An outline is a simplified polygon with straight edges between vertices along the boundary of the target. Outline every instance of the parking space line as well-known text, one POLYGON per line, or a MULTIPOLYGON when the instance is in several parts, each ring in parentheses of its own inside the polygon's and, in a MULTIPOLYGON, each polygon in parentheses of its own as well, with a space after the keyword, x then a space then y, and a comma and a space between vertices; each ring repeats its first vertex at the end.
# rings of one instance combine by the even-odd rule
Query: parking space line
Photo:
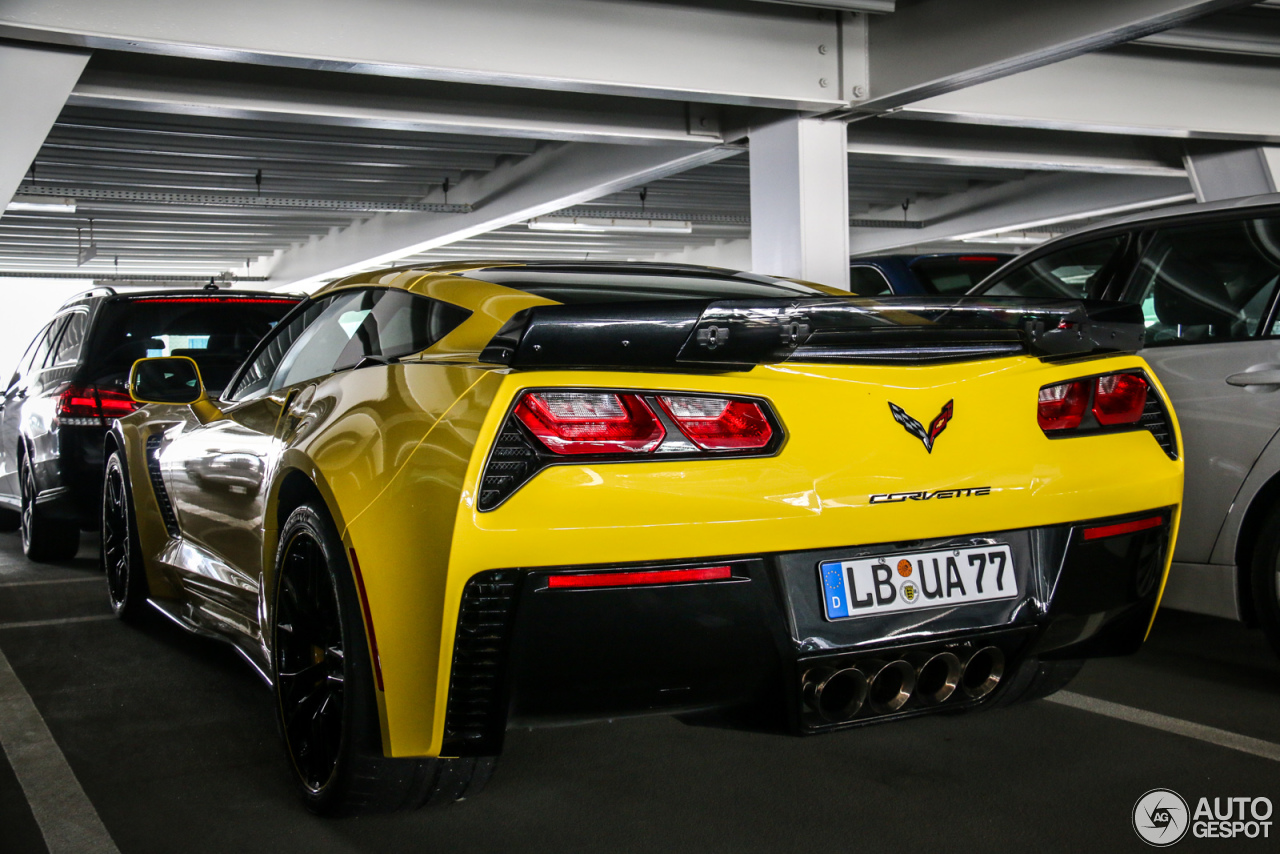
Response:
POLYGON ((94 582, 101 584, 103 580, 101 576, 96 577, 85 577, 50 579, 28 580, 4 582, 0 582, 0 588, 31 586, 39 585, 94 582))
POLYGON ((4 655, 0 651, 0 743, 23 790, 50 854, 119 854, 118 849, 74 774, 27 691, 23 686, 4 655))
POLYGON ((1066 691, 1062 691, 1047 698, 1050 702, 1106 716, 1155 729, 1181 735, 1201 741, 1274 761, 1280 762, 1280 744, 1250 737, 1217 728, 1191 722, 1108 701, 1066 691))
POLYGON ((0 623, 0 630, 5 629, 25 628, 51 626, 86 622, 110 620, 116 619, 113 613, 87 616, 60 618, 43 620, 23 621, 4 623, 0 623))

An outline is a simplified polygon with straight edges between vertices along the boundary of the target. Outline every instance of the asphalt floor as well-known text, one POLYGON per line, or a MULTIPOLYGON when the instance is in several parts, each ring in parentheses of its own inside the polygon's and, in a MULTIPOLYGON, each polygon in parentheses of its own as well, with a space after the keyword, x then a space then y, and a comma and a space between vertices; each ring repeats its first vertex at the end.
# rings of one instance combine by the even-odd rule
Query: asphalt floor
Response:
MULTIPOLYGON (((270 694, 256 674, 227 646, 191 636, 160 619, 136 628, 111 620, 94 541, 87 537, 76 560, 54 566, 27 563, 14 534, 0 534, 0 647, 111 838, 102 851, 143 852, 546 852, 1145 851, 1131 824, 1135 802, 1152 788, 1172 788, 1194 807, 1200 798, 1266 797, 1280 806, 1280 665, 1259 632, 1222 620, 1162 611, 1148 644, 1134 657, 1092 661, 1069 688, 1071 705, 1046 700, 978 714, 929 717, 804 739, 687 726, 668 718, 646 718, 572 727, 510 732, 498 771, 483 794, 447 808, 336 821, 308 815, 293 792, 271 714, 270 694), (1139 723, 1075 706, 1105 700, 1147 716, 1139 723), (1226 734, 1248 737, 1252 752, 1223 745, 1226 734), (1168 731, 1170 722, 1192 724, 1188 734, 1168 731)), ((61 853, 43 830, 8 759, 0 752, 0 854, 61 853)), ((1269 839, 1181 839, 1178 851, 1280 850, 1280 815, 1274 815, 1269 839)))

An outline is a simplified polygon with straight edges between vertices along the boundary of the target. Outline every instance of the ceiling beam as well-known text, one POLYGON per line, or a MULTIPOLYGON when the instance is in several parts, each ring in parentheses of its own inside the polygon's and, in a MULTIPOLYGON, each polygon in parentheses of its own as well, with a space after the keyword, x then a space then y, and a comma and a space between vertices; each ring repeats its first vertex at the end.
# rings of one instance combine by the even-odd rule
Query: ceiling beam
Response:
POLYGON ((6 0, 0 13, 0 37, 123 51, 455 82, 795 109, 830 109, 847 104, 841 74, 848 63, 839 38, 848 13, 769 3, 717 2, 635 2, 631 0, 541 0, 517 3, 510 0, 305 0, 221 0, 203 3, 174 3, 169 0, 113 0, 109 3, 50 3, 45 0, 6 0))
POLYGON ((165 114, 276 121, 408 131, 580 141, 647 142, 700 141, 707 145, 721 143, 715 109, 691 109, 679 101, 633 98, 624 99, 570 92, 539 92, 535 98, 527 90, 304 70, 133 56, 127 63, 116 60, 92 63, 74 89, 68 103, 78 107, 124 109, 165 114))
POLYGON ((739 149, 670 145, 626 146, 595 143, 567 143, 553 142, 518 162, 504 163, 489 173, 465 180, 449 193, 451 201, 469 203, 474 210, 465 214, 417 213, 380 214, 263 259, 248 270, 250 275, 266 275, 276 287, 308 287, 324 281, 438 247, 664 177, 739 153, 739 149))
POLYGON ((1185 174, 1180 152, 1157 140, 1113 135, 1073 133, 1013 128, 937 124, 923 121, 871 120, 850 123, 848 127, 848 150, 850 154, 898 163, 929 164, 1034 171, 1062 171, 1178 177, 1185 174))
POLYGON ((0 90, 5 94, 0 100, 0 187, 0 217, 12 198, 62 109, 71 90, 84 68, 89 56, 88 52, 41 48, 33 46, 0 44, 0 90))
POLYGON ((969 239, 1010 231, 1028 230, 1088 218, 1113 215, 1163 204, 1195 200, 1187 178, 1109 175, 1084 176, 1052 173, 1036 175, 992 187, 982 187, 938 199, 920 201, 913 209, 913 216, 924 223, 922 228, 851 228, 850 249, 854 256, 887 252, 904 247, 939 241, 969 239))
POLYGON ((1280 65, 1244 61, 1220 54, 1130 48, 1083 56, 911 104, 900 115, 937 120, 1119 134, 1280 142, 1280 110, 1272 109, 1280 84, 1280 65))
POLYGON ((1122 43, 1184 24, 1210 13, 1248 5, 1254 0, 1073 0, 1067 3, 1050 0, 920 0, 899 4, 893 14, 870 17, 868 46, 870 86, 869 96, 854 107, 858 113, 877 113, 934 96, 1122 43))

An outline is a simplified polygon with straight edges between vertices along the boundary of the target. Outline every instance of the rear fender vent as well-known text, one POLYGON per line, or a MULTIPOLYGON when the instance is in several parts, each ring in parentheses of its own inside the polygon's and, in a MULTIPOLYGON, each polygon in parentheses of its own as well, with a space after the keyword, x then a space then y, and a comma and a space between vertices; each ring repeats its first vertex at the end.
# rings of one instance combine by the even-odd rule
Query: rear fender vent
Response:
POLYGON ((1139 422, 1140 426, 1150 432, 1161 447, 1171 459, 1178 459, 1178 450, 1176 441, 1166 409, 1160 395, 1151 387, 1146 399, 1144 410, 1139 422))
POLYGON ((506 674, 510 639, 514 620, 519 574, 512 570, 492 570, 477 574, 468 581, 463 592, 456 633, 446 716, 442 755, 451 757, 494 756, 501 751, 507 716, 506 674))

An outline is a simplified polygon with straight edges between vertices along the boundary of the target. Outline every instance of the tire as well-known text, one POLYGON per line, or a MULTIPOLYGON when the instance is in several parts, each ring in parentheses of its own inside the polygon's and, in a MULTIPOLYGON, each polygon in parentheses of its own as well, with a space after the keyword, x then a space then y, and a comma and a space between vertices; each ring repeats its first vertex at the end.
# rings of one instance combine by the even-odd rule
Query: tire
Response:
POLYGON ((1003 707, 1045 698, 1065 688, 1084 666, 1085 660, 1062 660, 1046 661, 1031 657, 1023 660, 1006 679, 1006 684, 994 703, 994 707, 1003 707))
POLYGON ((1250 568, 1250 590, 1253 608, 1257 621, 1276 655, 1280 655, 1280 503, 1271 509, 1262 523, 1260 536, 1254 549, 1252 564, 1250 568))
POLYGON ((391 759, 383 756, 371 659, 352 573, 336 530, 322 506, 302 505, 291 514, 282 529, 277 553, 271 637, 277 720, 292 774, 308 809, 321 815, 344 815, 412 809, 425 805, 452 803, 478 791, 493 770, 493 758, 441 759, 391 759))
POLYGON ((25 452, 19 460, 19 476, 21 499, 20 527, 23 550, 28 559, 37 562, 49 562, 69 560, 75 556, 79 547, 79 527, 72 522, 50 518, 35 504, 38 492, 33 469, 25 452))
POLYGON ((132 492, 122 452, 116 449, 109 457, 105 469, 103 492, 100 563, 106 577, 108 596, 113 611, 118 618, 130 622, 138 621, 146 610, 146 603, 149 593, 138 535, 132 492))

